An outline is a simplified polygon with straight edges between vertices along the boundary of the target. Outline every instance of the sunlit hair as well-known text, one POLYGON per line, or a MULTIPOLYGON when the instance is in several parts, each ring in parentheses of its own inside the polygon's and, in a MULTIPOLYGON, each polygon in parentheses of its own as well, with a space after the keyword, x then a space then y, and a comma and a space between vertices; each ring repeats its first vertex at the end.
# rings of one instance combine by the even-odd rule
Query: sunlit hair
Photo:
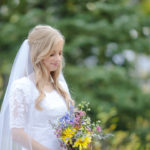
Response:
POLYGON ((55 89, 59 92, 57 93, 61 94, 64 98, 66 102, 68 110, 69 108, 69 103, 72 103, 74 106, 74 100, 72 100, 68 93, 62 88, 61 84, 59 84, 58 79, 58 77, 64 65, 64 60, 62 57, 62 61, 60 65, 57 70, 52 72, 51 71, 50 75, 44 64, 42 60, 52 52, 53 48, 58 42, 58 41, 63 40, 64 43, 65 41, 63 35, 56 29, 50 26, 46 25, 37 25, 29 32, 28 37, 29 44, 31 56, 33 67, 35 74, 35 80, 36 86, 40 93, 39 97, 37 98, 35 102, 35 106, 38 110, 42 110, 42 108, 40 105, 41 102, 45 96, 45 94, 43 90, 43 84, 42 79, 49 79, 53 80, 53 82, 55 89))

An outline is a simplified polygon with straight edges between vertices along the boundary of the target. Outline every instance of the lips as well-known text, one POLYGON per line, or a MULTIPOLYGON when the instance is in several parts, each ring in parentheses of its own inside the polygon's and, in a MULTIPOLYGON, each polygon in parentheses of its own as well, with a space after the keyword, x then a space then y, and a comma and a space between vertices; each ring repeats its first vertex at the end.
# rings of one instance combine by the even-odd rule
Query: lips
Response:
POLYGON ((51 65, 58 66, 58 64, 56 63, 54 63, 51 65))

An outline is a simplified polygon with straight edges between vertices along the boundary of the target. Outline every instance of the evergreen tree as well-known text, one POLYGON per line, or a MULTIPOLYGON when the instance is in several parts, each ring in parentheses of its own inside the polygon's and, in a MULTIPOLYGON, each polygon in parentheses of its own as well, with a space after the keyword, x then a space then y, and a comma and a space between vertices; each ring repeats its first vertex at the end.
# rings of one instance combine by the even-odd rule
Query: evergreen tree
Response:
POLYGON ((20 45, 27 36, 28 31, 34 26, 38 24, 49 24, 59 29, 65 37, 66 43, 64 49, 64 53, 66 61, 65 75, 70 87, 72 96, 79 104, 81 100, 89 100, 92 108, 92 110, 90 114, 94 121, 96 119, 101 119, 105 129, 105 132, 113 132, 114 137, 101 143, 101 144, 97 143, 94 149, 113 150, 119 149, 124 150, 137 150, 150 149, 150 110, 149 91, 146 91, 142 84, 150 79, 148 74, 142 77, 137 74, 135 66, 135 62, 129 59, 130 54, 139 55, 143 54, 148 55, 150 52, 150 45, 149 41, 150 35, 150 19, 149 12, 150 8, 148 6, 149 0, 138 1, 126 0, 85 0, 81 1, 77 0, 60 0, 46 1, 48 0, 38 1, 33 0, 27 1, 23 0, 19 1, 8 1, 2 0, 0 6, 0 32, 1 30, 0 39, 0 69, 0 96, 2 100, 7 83, 10 70, 13 60, 20 45))

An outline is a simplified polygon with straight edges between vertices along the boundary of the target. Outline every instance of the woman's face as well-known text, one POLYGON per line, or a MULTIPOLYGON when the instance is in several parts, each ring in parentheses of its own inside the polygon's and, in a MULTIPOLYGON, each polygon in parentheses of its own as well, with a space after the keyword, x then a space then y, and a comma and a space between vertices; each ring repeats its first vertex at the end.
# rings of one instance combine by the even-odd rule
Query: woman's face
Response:
POLYGON ((60 66, 62 59, 62 54, 63 46, 63 42, 61 39, 54 47, 52 51, 49 56, 45 57, 43 60, 43 62, 49 72, 54 71, 56 71, 59 66, 60 66))

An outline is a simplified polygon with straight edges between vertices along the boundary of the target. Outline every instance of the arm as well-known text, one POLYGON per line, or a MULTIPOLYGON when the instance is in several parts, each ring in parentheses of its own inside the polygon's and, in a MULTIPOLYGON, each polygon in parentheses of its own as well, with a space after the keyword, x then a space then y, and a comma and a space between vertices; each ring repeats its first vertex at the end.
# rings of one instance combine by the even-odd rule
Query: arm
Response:
POLYGON ((27 87, 28 89, 30 87, 26 85, 26 86, 21 82, 16 82, 12 85, 9 98, 10 117, 10 133, 12 136, 12 140, 29 150, 50 150, 35 140, 24 131, 25 127, 28 122, 27 122, 29 115, 29 109, 30 103, 26 100, 29 99, 30 99, 26 90, 27 87))
POLYGON ((23 128, 12 128, 11 131, 12 137, 14 141, 20 144, 26 148, 30 150, 31 146, 32 148, 32 150, 51 150, 46 147, 40 144, 40 143, 28 136, 26 132, 25 132, 23 128), (30 138, 31 138, 31 142, 30 143, 30 138))

